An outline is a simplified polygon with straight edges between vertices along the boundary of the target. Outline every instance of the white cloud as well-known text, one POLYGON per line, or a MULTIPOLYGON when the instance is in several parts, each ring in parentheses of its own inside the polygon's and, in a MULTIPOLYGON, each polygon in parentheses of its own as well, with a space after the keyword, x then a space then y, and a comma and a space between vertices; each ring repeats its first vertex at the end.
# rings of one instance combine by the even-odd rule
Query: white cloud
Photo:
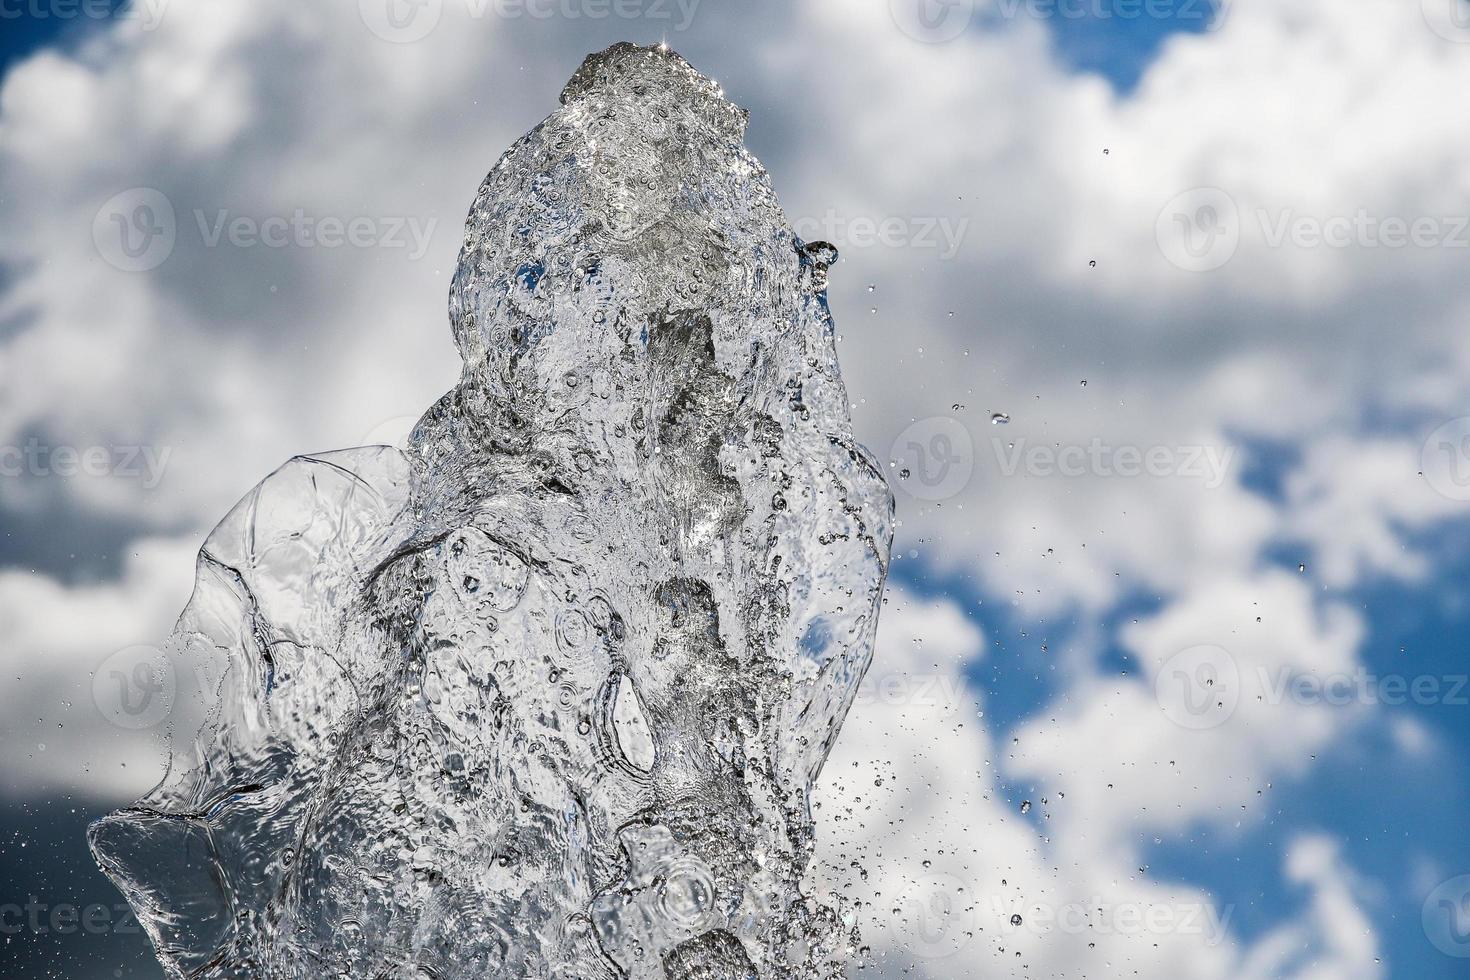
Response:
POLYGON ((1301 921, 1286 924, 1270 932, 1246 958, 1239 976, 1246 980, 1272 980, 1281 976, 1295 980, 1374 980, 1385 975, 1379 959, 1380 948, 1375 929, 1362 908, 1364 888, 1350 868, 1344 866, 1337 843, 1321 835, 1307 835, 1293 840, 1287 850, 1286 873, 1289 880, 1309 893, 1309 908, 1301 921))
MULTIPOLYGON (((1171 40, 1131 97, 1060 69, 1037 22, 925 45, 896 30, 883 4, 820 0, 795 9, 703 6, 675 45, 753 110, 751 134, 793 218, 899 219, 904 245, 843 245, 832 293, 858 426, 880 457, 914 419, 957 417, 972 434, 974 475, 965 491, 937 506, 903 498, 901 546, 972 575, 1023 616, 1074 616, 1085 640, 1054 703, 1038 706, 1004 751, 973 710, 957 664, 979 653, 981 635, 950 603, 897 598, 886 611, 875 682, 827 771, 855 813, 833 828, 863 826, 876 912, 931 870, 972 883, 981 970, 1195 977, 1377 977, 1347 903, 1350 876, 1308 840, 1289 863, 1316 910, 1247 950, 1202 946, 1198 934, 1033 937, 1008 931, 1011 900, 1065 907, 1104 895, 1111 907, 1209 905, 1210 895, 1138 874, 1130 850, 1139 832, 1254 820, 1272 778, 1299 778, 1365 710, 1265 700, 1258 671, 1351 672, 1366 625, 1319 589, 1428 572, 1403 535, 1465 512, 1422 487, 1413 439, 1374 430, 1376 416, 1438 424, 1470 395, 1463 249, 1269 245, 1279 222, 1445 218, 1466 207, 1470 61, 1425 26, 1416 5, 1366 0, 1348 17, 1328 0, 1237 0, 1221 31, 1171 40), (1173 655, 1201 643, 1226 648, 1244 673, 1234 714, 1218 730, 1184 731, 1163 712, 1154 684, 1173 655), (1174 267, 1156 237, 1164 204, 1198 187, 1221 187, 1240 215, 1238 248, 1212 273, 1174 267), (1300 452, 1277 503, 1246 490, 1244 437, 1269 437, 1300 452), (1047 789, 1047 841, 1001 796, 991 763, 1047 789), (1085 455, 1081 474, 1002 469, 1010 444, 1085 455), (1161 609, 1116 637, 1099 635, 1102 618, 1135 595, 1156 596, 1161 609), (1266 570, 1266 555, 1285 542, 1309 550, 1307 576, 1266 570), (1143 676, 1113 677, 1094 665, 1114 640, 1133 654, 1143 676), (1164 474, 1120 474, 1119 452, 1173 454, 1164 474), (946 218, 955 256, 914 242, 925 221, 946 218), (1183 472, 1185 455, 1213 452, 1225 464, 1214 477, 1183 472), (1305 939, 1322 951, 1314 972, 1286 973, 1305 939), (1337 939, 1322 925, 1329 912, 1355 924, 1337 939)), ((173 452, 157 492, 125 479, 0 483, 0 508, 21 515, 47 493, 75 508, 195 538, 246 490, 292 453, 350 445, 381 423, 425 409, 457 372, 443 308, 462 218, 480 179, 504 147, 552 107, 558 87, 583 54, 624 35, 657 37, 668 24, 478 19, 451 2, 439 27, 416 45, 378 40, 346 5, 172 2, 154 31, 123 23, 69 56, 45 52, 10 71, 0 88, 0 372, 0 446, 36 437, 77 447, 146 444, 173 452), (205 247, 197 216, 287 217, 436 221, 424 259, 393 248, 205 247), (99 207, 115 193, 157 187, 177 212, 175 251, 151 273, 114 269, 92 241, 99 207)), ((187 547, 140 547, 118 582, 74 587, 15 570, 0 577, 5 660, 20 672, 11 707, 76 697, 98 654, 162 636, 186 593, 187 547)), ((121 753, 93 722, 76 721, 6 767, 6 792, 136 788, 110 768, 121 753)), ((20 711, 16 738, 43 741, 20 711)), ((927 965, 932 976, 957 976, 953 960, 927 965)))
POLYGON ((161 644, 191 591, 197 540, 150 539, 136 542, 119 581, 68 586, 43 575, 12 570, 0 571, 0 661, 7 681, 0 692, 0 714, 6 748, 5 767, 0 773, 0 793, 12 796, 58 797, 74 793, 126 802, 136 798, 160 781, 167 760, 162 724, 129 725, 117 699, 128 695, 115 688, 109 669, 124 669, 129 684, 134 660, 113 656, 129 647, 161 644))
MULTIPOLYGON (((1447 419, 1468 387, 1455 315, 1467 299, 1456 247, 1269 248, 1254 211, 1308 218, 1453 218, 1463 199, 1427 174, 1455 174, 1470 145, 1470 107, 1402 98, 1399 88, 1448 93, 1470 83, 1470 66, 1408 6, 1372 0, 1350 19, 1330 3, 1280 4, 1241 0, 1220 32, 1171 40, 1132 98, 1116 99, 1098 78, 1065 76, 1046 58, 1041 26, 1025 21, 1001 37, 980 34, 945 45, 922 45, 892 31, 879 6, 820 21, 833 32, 819 49, 789 41, 792 75, 816 65, 862 100, 840 116, 850 126, 821 132, 834 149, 808 153, 787 207, 802 214, 830 205, 847 214, 962 215, 971 220, 960 258, 950 264, 921 249, 849 249, 834 275, 849 383, 879 452, 914 418, 953 414, 969 425, 976 447, 976 473, 967 492, 937 508, 904 498, 906 524, 942 562, 966 561, 997 591, 1041 609, 1106 605, 1131 587, 1181 591, 1227 567, 1244 572, 1289 522, 1331 524, 1322 510, 1275 512, 1240 488, 1245 452, 1214 491, 1189 478, 1005 477, 995 465, 994 438, 1054 447, 1241 450, 1241 436, 1262 436, 1302 445, 1353 438, 1375 404, 1447 419), (1251 226, 1233 260, 1211 274, 1189 273, 1170 265, 1155 236, 1159 211, 1172 197, 1203 185, 1227 188, 1251 226), (1388 87, 1359 80, 1380 77, 1387 51, 1395 67, 1388 87), (992 411, 1008 411, 1013 422, 1000 431, 986 424, 992 411), (851 282, 879 284, 875 294, 843 292, 851 282)), ((1359 529, 1386 528, 1390 536, 1361 542, 1362 571, 1404 572, 1381 498, 1355 502, 1359 529)), ((1367 454, 1354 464, 1388 480, 1400 461, 1367 454)))
POLYGON ((1402 717, 1389 720, 1389 733, 1396 748, 1405 756, 1416 759, 1422 759, 1434 753, 1437 748, 1437 740, 1434 734, 1426 725, 1412 717, 1402 717))
POLYGON ((1337 604, 1318 608, 1309 585, 1295 574, 1279 571, 1236 580, 1222 579, 1123 629, 1121 640, 1141 669, 1080 678, 1063 703, 1039 709, 1015 732, 1016 744, 1006 757, 1004 769, 1053 793, 1066 792, 1068 803, 1054 812, 1059 852, 1104 851, 1134 855, 1145 834, 1183 835, 1204 824, 1226 832, 1274 813, 1272 781, 1304 777, 1316 757, 1363 722, 1369 709, 1364 697, 1326 696, 1299 685, 1300 679, 1333 678, 1350 693, 1363 624, 1351 610, 1337 604))
MULTIPOLYGON (((1174 980, 1365 980, 1382 976, 1375 933, 1358 905, 1356 878, 1326 838, 1306 837, 1289 845, 1283 874, 1303 899, 1303 909, 1257 940, 1241 940, 1233 900, 1138 872, 1138 852, 1110 831, 1109 805, 1084 783, 1119 778, 1094 756, 1079 761, 1077 778, 1038 790, 1030 800, 1010 798, 988 761, 999 757, 999 747, 979 714, 986 697, 965 681, 964 667, 982 656, 983 636, 950 599, 924 600, 894 588, 880 625, 875 673, 924 679, 939 670, 951 679, 952 698, 939 703, 910 699, 866 699, 853 708, 818 792, 821 857, 846 897, 864 902, 859 920, 880 975, 941 978, 1121 975, 1174 980), (854 887, 851 863, 865 872, 854 887)), ((1127 755, 1134 731, 1156 736, 1144 705, 1134 704, 1113 719, 1111 729, 1057 740, 1074 752, 1090 741, 1103 754, 1127 755)), ((1153 776, 1166 800, 1186 798, 1210 779, 1184 758, 1169 776, 1153 776)), ((1158 820, 1146 813, 1126 829, 1134 833, 1165 826, 1176 818, 1161 805, 1158 820)), ((1115 796, 1126 800, 1137 786, 1119 782, 1115 796)), ((1178 728, 1165 737, 1181 743, 1178 728)))
MULTIPOLYGON (((740 18, 747 56, 698 51, 703 32, 690 31, 691 54, 755 108, 751 139, 767 156, 792 216, 905 220, 908 247, 847 247, 833 289, 860 426, 881 456, 909 419, 954 413, 974 434, 977 471, 966 493, 937 509, 906 500, 905 524, 942 563, 970 562, 992 587, 1038 609, 1104 608, 1129 588, 1177 589, 1224 566, 1243 570, 1284 520, 1241 489, 1240 431, 1302 441, 1344 435, 1321 426, 1353 404, 1402 400, 1420 374, 1441 377, 1428 412, 1446 412, 1468 379, 1444 380, 1462 288, 1454 259, 1429 249, 1269 249, 1247 240, 1234 262, 1206 276, 1170 267, 1154 239, 1159 208, 1172 196, 1202 184, 1232 187, 1242 207, 1279 203, 1316 216, 1371 208, 1389 215, 1441 214, 1458 198, 1428 178, 1464 155, 1469 108, 1450 98, 1411 113, 1377 82, 1354 106, 1341 101, 1394 50, 1393 90, 1458 91, 1470 70, 1412 9, 1373 0, 1351 19, 1324 1, 1285 6, 1241 0, 1220 32, 1171 40, 1132 98, 1118 99, 1100 78, 1065 74, 1050 56, 1044 25, 1029 20, 936 46, 898 32, 884 5, 813 3, 789 16, 740 18), (1009 477, 999 471, 1005 443, 1084 449, 1097 439, 1110 451, 1216 452, 1232 460, 1219 487, 1188 477, 1009 477), (964 229, 956 259, 911 243, 930 219, 964 229), (1300 284, 1358 297, 1350 310, 1300 284), (820 91, 820 99, 792 105, 785 93, 820 91), (811 127, 815 107, 843 125, 811 127), (988 426, 991 411, 1010 412, 1010 427, 988 426)), ((169 515, 200 530, 261 475, 293 453, 348 444, 383 420, 418 412, 452 381, 455 363, 441 311, 463 213, 477 181, 502 148, 545 110, 582 49, 663 23, 570 23, 554 38, 530 20, 471 16, 467 5, 445 4, 443 22, 416 45, 375 39, 351 8, 335 12, 268 3, 211 8, 180 1, 151 32, 131 21, 88 45, 75 60, 48 53, 19 66, 5 79, 0 144, 12 190, 3 206, 18 276, 0 306, 31 324, 0 348, 16 384, 0 397, 0 425, 14 440, 36 428, 86 444, 146 441, 172 448, 169 515), (404 249, 204 248, 198 216, 288 217, 300 208, 310 217, 411 216, 436 224, 426 258, 413 263, 404 249), (96 210, 113 192, 158 185, 177 209, 179 244, 154 273, 123 274, 98 258, 90 234, 96 210)), ((140 487, 92 483, 73 485, 82 506, 120 508, 151 522, 161 513, 140 487)), ((1359 558, 1404 572, 1391 538, 1378 537, 1359 558)), ((729 13, 700 8, 694 26, 718 33, 729 13)), ((1381 506, 1363 502, 1359 525, 1372 530, 1381 506)), ((1305 527, 1322 513, 1288 513, 1305 527)))
POLYGON ((1303 463, 1292 473, 1287 485, 1289 504, 1285 525, 1293 536, 1311 543, 1314 555, 1314 574, 1332 588, 1346 588, 1373 574, 1393 576, 1411 581, 1423 580, 1429 570, 1427 557, 1411 549, 1405 532, 1421 531, 1433 522, 1464 513, 1464 504, 1435 491, 1421 472, 1423 448, 1418 440, 1354 439, 1339 436, 1325 438, 1308 447, 1303 463))

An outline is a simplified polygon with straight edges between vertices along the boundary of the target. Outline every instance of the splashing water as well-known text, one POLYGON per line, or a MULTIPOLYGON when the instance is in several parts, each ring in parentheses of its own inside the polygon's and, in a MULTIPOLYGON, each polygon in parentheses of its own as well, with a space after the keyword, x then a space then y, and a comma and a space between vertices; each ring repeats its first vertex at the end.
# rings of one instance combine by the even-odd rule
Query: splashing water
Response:
POLYGON ((197 681, 198 717, 180 724, 170 774, 147 798, 93 825, 94 854, 131 901, 171 976, 220 978, 769 978, 837 976, 854 940, 847 916, 802 889, 814 838, 808 795, 869 662, 892 531, 892 496, 871 457, 852 440, 824 289, 836 249, 791 234, 762 168, 742 145, 746 115, 676 54, 622 43, 588 59, 567 84, 560 107, 498 161, 476 195, 450 297, 451 324, 465 363, 461 382, 422 417, 404 451, 380 446, 294 459, 260 485, 213 531, 199 557, 197 587, 169 647, 176 671, 197 681))

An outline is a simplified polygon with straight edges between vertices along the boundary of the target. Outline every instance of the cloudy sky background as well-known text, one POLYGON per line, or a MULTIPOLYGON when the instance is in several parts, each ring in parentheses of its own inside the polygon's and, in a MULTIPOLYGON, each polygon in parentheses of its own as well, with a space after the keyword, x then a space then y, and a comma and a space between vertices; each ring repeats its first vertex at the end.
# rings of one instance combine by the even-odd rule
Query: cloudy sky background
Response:
POLYGON ((255 482, 290 456, 398 436, 458 375, 444 304, 468 202, 502 149, 543 117, 581 57, 616 40, 667 41, 752 112, 748 143, 767 166, 797 231, 841 247, 830 291, 856 426, 898 486, 902 526, 873 677, 826 772, 824 852, 867 906, 865 931, 882 976, 1298 980, 1462 977, 1470 961, 1470 692, 1463 636, 1470 625, 1470 274, 1470 4, 1463 0, 983 0, 698 0, 338 0, 141 0, 130 10, 58 0, 0 0, 0 778, 0 906, 39 904, 42 930, 0 914, 6 977, 156 977, 144 943, 114 911, 102 929, 46 928, 51 910, 120 901, 83 853, 86 820, 145 791, 161 773, 156 731, 127 728, 106 680, 132 647, 162 638, 187 597, 202 536, 255 482))

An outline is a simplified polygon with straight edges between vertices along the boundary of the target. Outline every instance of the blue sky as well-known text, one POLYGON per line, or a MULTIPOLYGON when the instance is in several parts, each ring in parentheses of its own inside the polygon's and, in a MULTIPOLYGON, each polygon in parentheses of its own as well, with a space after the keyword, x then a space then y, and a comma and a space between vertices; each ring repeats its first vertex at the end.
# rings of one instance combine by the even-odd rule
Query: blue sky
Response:
MULTIPOLYGON (((748 13, 711 0, 681 33, 662 23, 467 18, 409 44, 372 36, 354 12, 291 12, 290 5, 224 3, 208 18, 175 0, 155 32, 51 17, 0 21, 0 219, 15 231, 0 257, 0 330, 0 445, 37 433, 83 446, 133 440, 175 451, 162 482, 0 481, 0 614, 17 623, 1 653, 18 680, 1 762, 0 902, 115 903, 78 836, 87 819, 143 790, 156 744, 91 718, 88 675, 110 650, 160 637, 187 594, 190 552, 243 490, 291 453, 353 444, 424 409, 456 370, 441 307, 464 207, 498 152, 545 113, 580 55, 623 36, 669 41, 752 110, 750 137, 794 220, 899 216, 907 241, 866 247, 849 223, 826 234, 844 248, 831 293, 857 429, 882 460, 958 424, 975 474, 935 495, 902 484, 886 668, 911 630, 918 650, 939 650, 975 705, 994 792, 954 766, 936 796, 973 799, 915 837, 1000 849, 1009 880, 1051 895, 1121 879, 1114 902, 1188 886, 1230 911, 1230 958, 1171 935, 1108 947, 1108 975, 1083 953, 1024 942, 1029 974, 1008 954, 973 960, 993 975, 1354 980, 1465 977, 1467 961, 1436 950, 1420 918, 1434 885, 1470 871, 1470 704, 1241 705, 1223 727, 1200 732, 1161 723, 1154 681, 1182 646, 1219 643, 1250 669, 1436 678, 1449 691, 1468 670, 1470 513, 1420 460, 1429 433, 1470 405, 1462 250, 1269 242, 1274 222, 1353 216, 1448 219, 1470 199, 1465 173, 1470 42, 1426 13, 1368 5, 1354 19, 1322 0, 1296 8, 1237 0, 1217 31, 1190 17, 1055 16, 1025 4, 944 42, 904 35, 902 16, 806 3, 748 13), (428 259, 379 250, 207 248, 189 239, 197 214, 290 214, 295 208, 323 214, 408 214, 437 222, 428 259), (1005 445, 1083 448, 1096 439, 1128 446, 1238 450, 1221 482, 1004 472, 1005 445), (157 271, 119 273, 92 225, 115 193, 159 187, 179 212, 179 246, 157 271), (1165 220, 1178 200, 1187 231, 1206 205, 1233 209, 1240 243, 1226 254, 1174 250, 1165 220), (88 53, 88 73, 36 68, 24 59, 49 44, 74 59, 83 32, 109 42, 88 53), (916 238, 933 221, 961 238, 951 259, 916 238), (1342 901, 1359 915, 1335 934, 1314 915, 1342 901)), ((6 977, 156 977, 140 936, 14 936, 4 950, 6 977)), ((919 745, 962 746, 947 725, 906 713, 919 745)), ((922 963, 919 976, 961 978, 970 965, 922 963)), ((993 888, 991 865, 950 869, 993 888)), ((854 759, 870 744, 855 720, 854 759)))
MULTIPOLYGON (((1210 0, 1189 1, 1166 5, 1167 15, 1162 17, 1136 15, 1106 16, 1107 5, 1094 3, 1067 3, 1063 0, 1058 9, 1072 9, 1077 16, 1037 17, 1050 32, 1058 57, 1073 70, 1097 73, 1107 78, 1121 93, 1131 91, 1155 57, 1161 45, 1176 34, 1199 34, 1208 31, 1212 16, 1210 0)), ((1051 11, 1052 5, 1023 5, 1018 9, 1051 11)))
POLYGON ((13 63, 41 47, 68 43, 71 36, 104 27, 109 18, 97 15, 122 9, 124 4, 116 0, 90 0, 84 9, 79 3, 75 8, 55 8, 64 12, 62 16, 31 16, 32 9, 49 10, 45 7, 25 4, 10 4, 6 6, 2 21, 4 29, 0 36, 0 72, 4 72, 13 63))
MULTIPOLYGON (((1464 822, 1470 800, 1470 734, 1466 705, 1457 695, 1451 703, 1405 703, 1392 708, 1365 732, 1331 748, 1309 779, 1279 781, 1259 804, 1262 812, 1237 834, 1217 835, 1206 829, 1155 845, 1144 840, 1147 865, 1157 875, 1200 883, 1234 911, 1232 922, 1244 937, 1258 937, 1303 900, 1302 890, 1281 878, 1279 849, 1284 828, 1318 828, 1348 843, 1358 868, 1381 884, 1371 913, 1393 958, 1393 977, 1451 978, 1463 976, 1462 967, 1428 943, 1421 920, 1423 897, 1413 869, 1430 856, 1454 868, 1470 866, 1464 822), (1444 750, 1419 764, 1404 767, 1383 725, 1390 719, 1412 717, 1436 733, 1444 750)), ((1364 648, 1364 663, 1370 675, 1447 678, 1447 697, 1466 672, 1461 638, 1470 628, 1470 562, 1464 558, 1468 528, 1451 524, 1443 529, 1444 570, 1433 594, 1386 584, 1352 591, 1351 600, 1361 604, 1374 628, 1364 648)), ((895 579, 918 596, 954 598, 994 641, 987 657, 970 668, 974 684, 986 692, 985 713, 1003 731, 1060 689, 1057 654, 1073 640, 1075 622, 1065 615, 1041 621, 1009 614, 1003 597, 986 594, 961 577, 938 574, 924 563, 900 564, 895 579)), ((1012 804, 1046 794, 1046 788, 1021 779, 1004 784, 1012 804)), ((1125 652, 1114 650, 1106 662, 1119 673, 1137 675, 1138 667, 1125 652)), ((1117 612, 1130 618, 1155 604, 1141 594, 1117 612)), ((1458 693, 1470 700, 1470 687, 1458 693)))

